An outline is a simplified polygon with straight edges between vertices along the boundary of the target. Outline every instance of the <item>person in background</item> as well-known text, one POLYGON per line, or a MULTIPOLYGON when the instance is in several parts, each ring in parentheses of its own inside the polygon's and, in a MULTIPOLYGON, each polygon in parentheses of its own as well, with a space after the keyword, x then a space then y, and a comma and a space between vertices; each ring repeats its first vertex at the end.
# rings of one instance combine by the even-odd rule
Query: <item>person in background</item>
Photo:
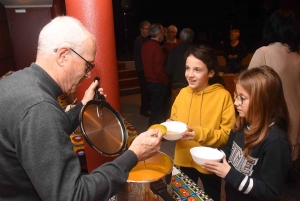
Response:
POLYGON ((265 46, 262 47, 256 50, 251 60, 248 68, 250 69, 257 66, 267 65, 274 69, 278 74, 282 82, 284 95, 290 115, 290 126, 288 134, 292 147, 292 158, 294 161, 299 158, 300 140, 300 106, 299 102, 300 98, 300 27, 299 22, 293 12, 289 10, 277 10, 266 21, 263 31, 262 39, 265 46))
POLYGON ((217 58, 213 49, 207 46, 203 45, 199 47, 191 47, 186 53, 186 68, 185 75, 189 85, 181 90, 176 98, 172 107, 170 119, 166 121, 179 121, 187 124, 187 130, 181 139, 176 142, 174 158, 174 163, 196 183, 198 183, 198 178, 200 178, 203 184, 205 192, 215 201, 219 201, 221 192, 221 178, 206 170, 194 162, 190 153, 190 149, 197 146, 205 146, 219 148, 226 144, 232 126, 235 120, 235 112, 233 102, 230 94, 223 86, 224 82, 218 74, 219 72, 217 58))
POLYGON ((187 50, 192 46, 192 44, 194 37, 194 32, 189 28, 185 28, 180 32, 179 36, 181 43, 172 49, 170 50, 168 58, 166 71, 170 79, 171 83, 172 99, 171 97, 172 105, 174 101, 180 90, 185 87, 189 85, 185 76, 185 63, 186 59, 184 55, 187 50))
MULTIPOLYGON (((69 135, 79 126, 79 115, 82 108, 88 101, 92 100, 98 83, 96 79, 86 91, 83 99, 67 112, 62 109, 57 100, 58 96, 64 93, 69 94, 75 93, 77 88, 84 79, 90 77, 96 52, 95 38, 89 33, 77 19, 66 16, 54 18, 51 22, 44 26, 39 35, 36 61, 29 67, 18 71, 0 80, 0 159, 0 200, 31 200, 48 200, 53 201, 62 200, 66 201, 81 200, 107 200, 117 193, 127 181, 129 172, 138 162, 154 155, 160 150, 162 135, 158 129, 152 129, 139 135, 125 152, 113 161, 102 165, 94 170, 89 174, 81 174, 81 168, 79 160, 73 149, 69 135)), ((98 90, 103 95, 103 88, 98 90)))
MULTIPOLYGON (((176 38, 176 37, 178 30, 176 26, 174 25, 170 25, 167 29, 166 27, 164 32, 165 34, 165 41, 163 45, 162 46, 164 51, 166 55, 166 61, 168 60, 168 56, 171 49, 172 49, 181 43, 180 39, 176 38)), ((163 108, 162 115, 162 119, 164 119, 168 118, 170 114, 170 110, 172 99, 171 84, 171 80, 169 79, 170 82, 169 82, 166 94, 165 102, 163 108)))
POLYGON ((226 147, 221 149, 226 155, 221 162, 204 162, 202 167, 214 173, 226 181, 225 191, 227 201, 255 201, 260 200, 264 201, 279 200, 285 177, 288 171, 291 162, 290 149, 290 144, 287 135, 289 124, 289 119, 287 107, 284 97, 282 85, 280 78, 276 72, 270 67, 265 66, 257 68, 253 68, 245 71, 238 75, 236 82, 236 95, 234 103, 239 114, 230 134, 226 147))
POLYGON ((167 28, 166 39, 166 40, 163 46, 163 48, 167 56, 168 56, 169 51, 176 46, 182 42, 178 39, 176 37, 178 31, 176 26, 175 25, 171 25, 167 28))
POLYGON ((136 37, 135 41, 134 42, 134 53, 135 67, 137 74, 139 82, 141 95, 141 100, 140 113, 142 116, 149 117, 150 115, 149 113, 151 109, 151 98, 149 93, 147 89, 147 82, 144 74, 144 70, 142 61, 141 54, 142 45, 148 40, 149 40, 148 35, 149 37, 149 29, 151 25, 152 24, 148 21, 142 21, 139 26, 140 30, 140 35, 136 37))
POLYGON ((245 43, 239 39, 240 35, 240 30, 238 29, 232 29, 230 32, 230 42, 224 44, 224 51, 223 56, 225 57, 226 61, 226 73, 239 73, 242 69, 242 59, 246 57, 248 53, 247 50, 245 43))
POLYGON ((151 38, 151 40, 148 40, 142 47, 141 53, 145 75, 147 82, 147 86, 148 90, 151 95, 151 112, 149 120, 149 127, 154 124, 161 123, 160 117, 162 113, 162 109, 165 103, 166 95, 169 81, 165 70, 166 60, 165 62, 166 57, 159 43, 163 41, 164 37, 164 30, 162 25, 158 23, 150 25, 149 35, 151 38))

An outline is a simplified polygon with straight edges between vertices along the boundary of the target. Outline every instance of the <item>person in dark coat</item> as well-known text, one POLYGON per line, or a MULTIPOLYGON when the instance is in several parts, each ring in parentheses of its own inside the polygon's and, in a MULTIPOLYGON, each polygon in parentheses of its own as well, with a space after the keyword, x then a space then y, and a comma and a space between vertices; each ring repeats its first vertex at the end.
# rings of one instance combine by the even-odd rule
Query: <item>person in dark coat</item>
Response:
POLYGON ((148 117, 150 116, 149 112, 151 109, 151 98, 149 92, 148 92, 146 83, 147 83, 144 73, 144 70, 141 56, 141 52, 142 46, 145 42, 149 40, 148 35, 149 37, 149 29, 151 25, 152 24, 148 21, 142 21, 140 24, 139 29, 140 27, 140 32, 139 36, 137 36, 134 42, 134 54, 135 66, 139 82, 141 95, 141 99, 140 114, 143 116, 148 117))

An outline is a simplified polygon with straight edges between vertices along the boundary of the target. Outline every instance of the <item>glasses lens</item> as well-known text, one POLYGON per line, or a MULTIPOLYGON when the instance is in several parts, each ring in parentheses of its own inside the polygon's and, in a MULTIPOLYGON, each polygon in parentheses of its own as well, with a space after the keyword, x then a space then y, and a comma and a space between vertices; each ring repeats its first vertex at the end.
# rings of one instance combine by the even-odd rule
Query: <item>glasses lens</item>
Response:
POLYGON ((86 63, 86 73, 90 72, 94 66, 87 62, 86 63))
POLYGON ((238 95, 235 93, 234 94, 234 99, 238 106, 239 104, 241 106, 243 103, 242 98, 238 95))

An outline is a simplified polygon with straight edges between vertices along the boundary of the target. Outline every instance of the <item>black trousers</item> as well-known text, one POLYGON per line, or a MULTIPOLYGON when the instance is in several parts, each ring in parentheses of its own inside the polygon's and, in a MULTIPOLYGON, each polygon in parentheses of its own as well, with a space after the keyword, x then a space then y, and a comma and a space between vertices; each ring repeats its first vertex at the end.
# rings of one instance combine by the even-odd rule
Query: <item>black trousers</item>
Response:
POLYGON ((145 112, 149 110, 151 110, 151 97, 148 91, 147 87, 147 83, 146 79, 144 75, 144 71, 137 71, 137 74, 139 82, 141 95, 141 101, 140 112, 145 112))
POLYGON ((148 126, 150 127, 151 125, 161 123, 162 121, 161 117, 163 108, 164 106, 167 93, 168 86, 161 83, 152 83, 148 82, 147 84, 148 90, 151 96, 151 113, 148 126))
POLYGON ((215 201, 220 201, 221 193, 221 178, 214 174, 204 174, 200 172, 194 168, 180 167, 181 170, 191 179, 197 184, 198 180, 198 178, 200 178, 204 187, 204 190, 207 195, 215 201))

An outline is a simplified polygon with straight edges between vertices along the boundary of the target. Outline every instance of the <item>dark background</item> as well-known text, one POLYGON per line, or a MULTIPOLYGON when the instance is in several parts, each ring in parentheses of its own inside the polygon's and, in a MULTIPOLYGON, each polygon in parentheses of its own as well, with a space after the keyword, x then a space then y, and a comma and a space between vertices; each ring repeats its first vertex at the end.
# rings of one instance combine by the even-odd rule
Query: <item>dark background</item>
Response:
POLYGON ((250 52, 254 52, 257 48, 261 46, 260 40, 263 27, 265 21, 269 15, 279 8, 291 8, 297 15, 300 10, 300 0, 209 0, 205 1, 201 0, 113 0, 114 12, 117 53, 118 59, 130 59, 133 51, 133 43, 135 38, 139 33, 138 27, 140 22, 144 20, 148 20, 152 23, 158 22, 167 27, 173 23, 178 29, 178 35, 182 29, 188 27, 194 31, 195 35, 194 43, 198 44, 205 40, 216 49, 222 49, 221 41, 228 40, 230 27, 241 29, 241 35, 240 39, 245 42, 250 52))

